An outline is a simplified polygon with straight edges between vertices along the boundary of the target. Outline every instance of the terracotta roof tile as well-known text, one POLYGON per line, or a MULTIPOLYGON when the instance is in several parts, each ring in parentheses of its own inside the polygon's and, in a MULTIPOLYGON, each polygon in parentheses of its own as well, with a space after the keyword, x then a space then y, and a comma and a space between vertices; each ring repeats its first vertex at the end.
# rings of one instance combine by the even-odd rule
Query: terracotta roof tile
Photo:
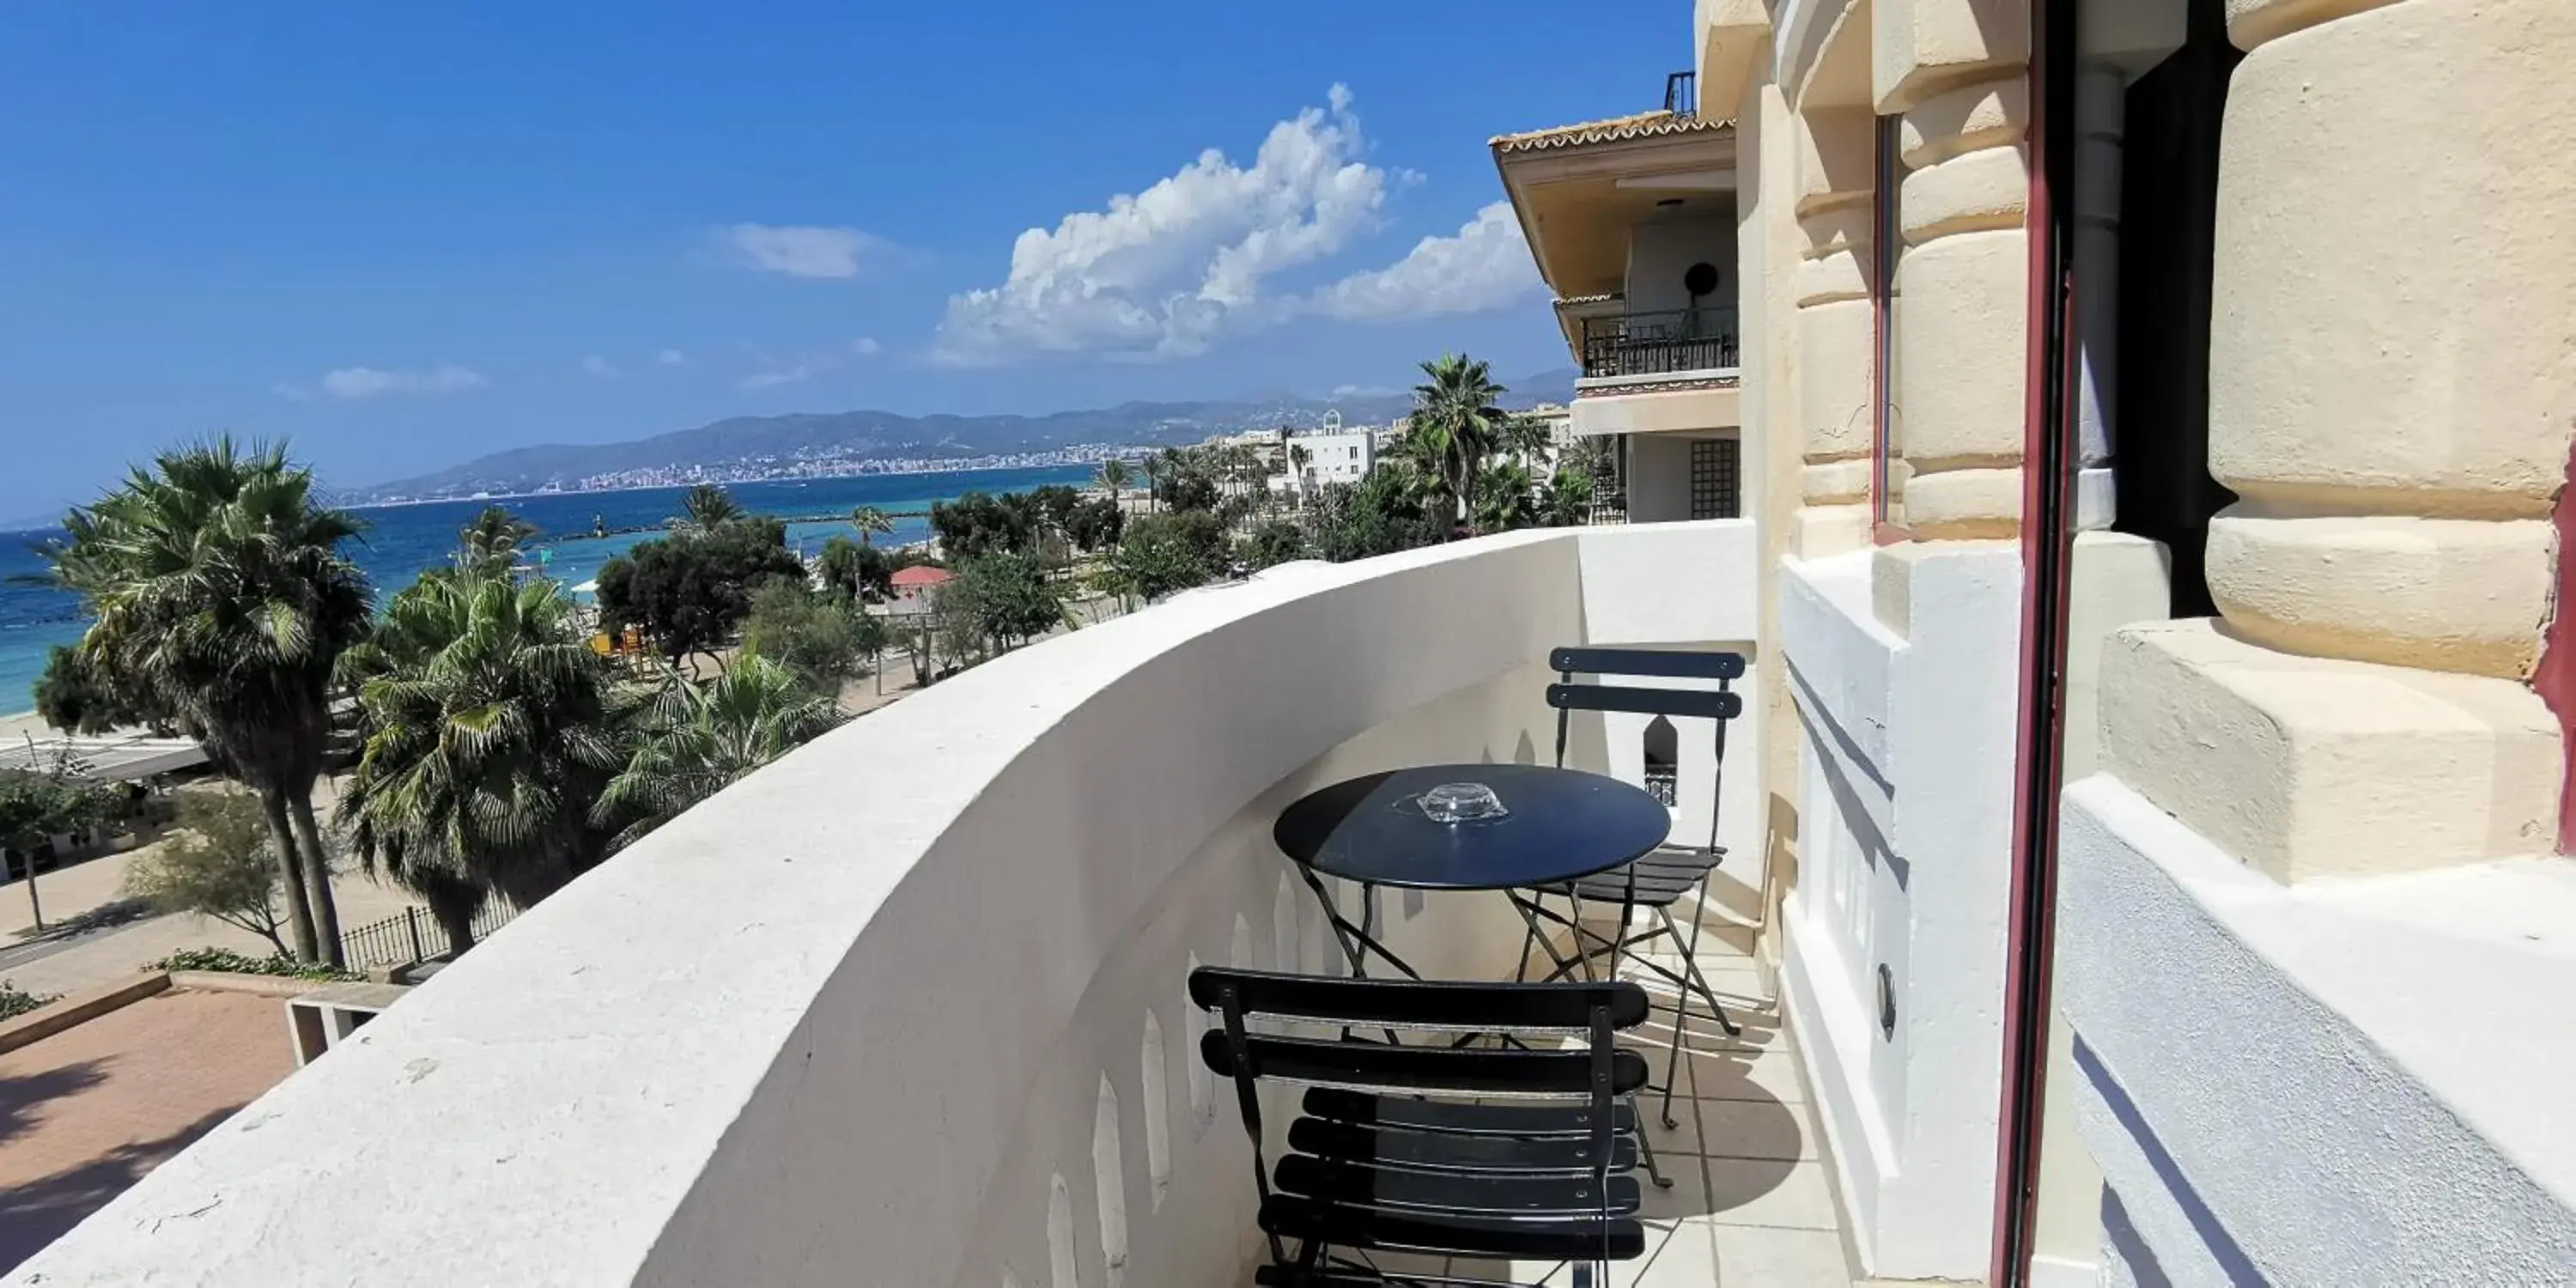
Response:
POLYGON ((1497 155, 1728 129, 1735 124, 1731 118, 1679 116, 1663 109, 1622 117, 1494 137, 1489 143, 1497 155))

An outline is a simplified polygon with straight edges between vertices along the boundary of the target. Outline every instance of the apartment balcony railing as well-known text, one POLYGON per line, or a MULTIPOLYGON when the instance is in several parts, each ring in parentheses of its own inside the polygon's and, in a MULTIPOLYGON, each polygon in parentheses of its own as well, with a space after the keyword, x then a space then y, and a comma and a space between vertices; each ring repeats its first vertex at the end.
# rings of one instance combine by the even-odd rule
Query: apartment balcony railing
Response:
POLYGON ((1673 374, 1738 367, 1740 340, 1726 320, 1696 309, 1666 312, 1634 313, 1582 320, 1583 374, 1587 379, 1673 374))
POLYGON ((1664 110, 1678 117, 1690 117, 1696 115, 1696 71, 1681 71, 1668 74, 1664 100, 1664 110))
MULTIPOLYGON (((1346 564, 1292 563, 1008 654, 840 728, 727 789, 531 909, 344 1042, 161 1166, 16 1271, 24 1284, 675 1284, 1102 1285, 1167 1288, 1246 1282, 1255 1195, 1233 1097, 1195 1057, 1208 1024, 1183 989, 1195 964, 1327 972, 1340 960, 1317 904, 1269 839, 1279 809, 1320 784, 1410 763, 1548 760, 1558 735, 1543 696, 1559 644, 1743 644, 1755 637, 1759 542, 1749 520, 1516 532, 1346 564)), ((1448 978, 1509 978, 1523 929, 1499 898, 1386 894, 1378 933, 1418 968, 1448 978)), ((1637 779, 1645 734, 1600 720, 1575 729, 1569 762, 1637 779)), ((1678 836, 1705 829, 1716 775, 1685 743, 1678 836)), ((1750 854, 1759 813, 1754 774, 1726 775, 1725 840, 1750 854)))

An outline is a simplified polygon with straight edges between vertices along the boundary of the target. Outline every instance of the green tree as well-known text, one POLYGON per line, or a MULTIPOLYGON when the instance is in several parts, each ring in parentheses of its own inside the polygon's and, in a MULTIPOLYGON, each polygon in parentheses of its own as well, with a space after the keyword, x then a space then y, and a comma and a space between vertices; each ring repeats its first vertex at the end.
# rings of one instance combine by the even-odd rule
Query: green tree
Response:
POLYGON ((242 793, 188 792, 181 801, 177 834, 129 864, 122 878, 121 894, 143 900, 158 914, 187 913, 210 917, 267 939, 281 957, 288 953, 278 901, 279 872, 270 855, 267 828, 258 799, 242 793))
POLYGON ((1475 529, 1483 533, 1503 532, 1537 525, 1541 520, 1540 499, 1528 466, 1515 458, 1488 461, 1481 470, 1473 492, 1476 496, 1475 529))
POLYGON ((1446 538, 1451 527, 1443 512, 1449 500, 1407 461, 1391 460, 1382 463, 1357 485, 1332 484, 1321 491, 1309 520, 1315 552, 1328 561, 1344 562, 1438 543, 1446 538))
POLYGON ((815 562, 815 575, 827 589, 836 590, 856 598, 863 598, 866 590, 863 565, 862 543, 851 541, 848 537, 835 534, 827 539, 815 562))
POLYGON ((1100 574, 1103 588, 1123 598, 1153 602, 1178 591, 1205 584, 1224 571, 1226 534, 1222 523, 1204 510, 1151 515, 1130 524, 1100 574))
POLYGON ((1224 492, 1219 483, 1215 455, 1196 449, 1184 450, 1167 448, 1156 459, 1152 485, 1154 498, 1167 510, 1214 512, 1224 500, 1224 492))
POLYGON ((877 506, 867 505, 854 508, 850 515, 850 522, 860 535, 862 545, 872 545, 874 536, 891 534, 894 529, 894 522, 887 512, 877 506))
POLYGON ((867 652, 859 623, 861 613, 855 600, 842 592, 815 592, 798 583, 779 578, 756 589, 744 629, 745 649, 786 665, 804 679, 816 693, 837 698, 841 685, 857 673, 867 652))
POLYGON ((984 491, 970 491, 950 502, 933 502, 928 519, 945 557, 957 565, 995 554, 1023 552, 1034 548, 1039 532, 1039 510, 1021 493, 998 498, 984 491))
POLYGON ((600 569, 597 596, 603 623, 612 633, 633 625, 651 639, 662 653, 675 662, 693 653, 715 654, 749 614, 753 591, 763 582, 777 577, 801 581, 807 576, 801 560, 786 547, 783 522, 757 517, 727 522, 711 530, 688 529, 641 543, 600 569))
POLYGON ((1475 514, 1475 487, 1484 461, 1501 443, 1507 416, 1496 404, 1506 389, 1491 380, 1487 364, 1453 353, 1420 364, 1426 381, 1415 388, 1415 407, 1407 434, 1408 450, 1424 468, 1440 479, 1451 501, 1452 521, 1471 519, 1475 514))
POLYGON ((1128 462, 1121 458, 1112 457, 1100 462, 1097 468, 1096 478, 1100 486, 1110 493, 1109 499, 1114 508, 1122 503, 1124 489, 1132 484, 1133 478, 1128 462))
POLYGON ((610 665, 581 639, 570 600, 551 580, 430 574, 395 596, 368 641, 352 651, 347 670, 357 681, 361 755, 342 789, 339 816, 363 861, 423 898, 458 953, 472 945, 472 919, 495 893, 524 909, 597 861, 606 837, 591 826, 588 806, 626 764, 622 704, 610 665))
POLYGON ((1126 512, 1108 498, 1093 498, 1076 507, 1069 521, 1066 535, 1075 546, 1086 552, 1095 552, 1115 545, 1124 533, 1126 512))
POLYGON ((119 804, 102 791, 59 775, 22 770, 0 770, 0 848, 27 856, 27 890, 36 929, 45 928, 34 868, 34 853, 55 836, 79 832, 109 820, 120 813, 119 804))
POLYGON ((536 525, 514 514, 505 507, 496 504, 487 507, 459 532, 459 547, 454 557, 455 565, 461 570, 473 573, 502 575, 511 571, 523 546, 540 531, 536 525))
POLYGON ((837 725, 844 718, 831 700, 817 696, 785 665, 751 653, 732 669, 704 686, 677 681, 664 688, 643 717, 641 737, 629 761, 599 796, 593 819, 617 830, 616 845, 629 844, 745 776, 837 725))
POLYGON ((1255 569, 1270 567, 1309 556, 1309 544, 1304 530, 1296 523, 1273 519, 1257 525, 1246 542, 1247 560, 1255 569))
POLYGON ((98 735, 120 727, 150 727, 166 733, 172 729, 167 718, 145 706, 141 698, 115 684, 77 647, 57 645, 49 650, 47 664, 35 686, 33 695, 37 712, 51 727, 80 735, 98 735))
POLYGON ((951 655, 985 657, 1021 645, 1057 627, 1075 625, 1058 590, 1038 562, 1024 555, 991 555, 960 566, 956 577, 938 589, 934 608, 951 643, 951 655))
POLYGON ((1557 527, 1581 526, 1589 522, 1595 487, 1593 475, 1587 470, 1569 465, 1559 467, 1546 489, 1545 508, 1547 525, 1557 527))
POLYGON ((671 526, 706 533, 748 516, 748 512, 721 486, 713 484, 701 484, 691 487, 682 499, 682 514, 670 521, 671 526))
POLYGON ((311 801, 330 737, 329 687, 340 654, 367 630, 370 595, 364 574, 338 547, 363 529, 356 517, 316 501, 309 471, 290 464, 281 447, 242 448, 222 438, 163 454, 113 491, 67 517, 66 536, 43 547, 57 582, 79 594, 95 619, 79 645, 88 664, 147 710, 165 713, 203 745, 211 761, 259 794, 276 843, 294 947, 305 958, 337 963, 340 945, 327 859, 311 801))
POLYGON ((1291 490, 1301 509, 1307 501, 1306 471, 1312 460, 1312 450, 1305 445, 1292 443, 1287 448, 1287 462, 1293 485, 1291 490))

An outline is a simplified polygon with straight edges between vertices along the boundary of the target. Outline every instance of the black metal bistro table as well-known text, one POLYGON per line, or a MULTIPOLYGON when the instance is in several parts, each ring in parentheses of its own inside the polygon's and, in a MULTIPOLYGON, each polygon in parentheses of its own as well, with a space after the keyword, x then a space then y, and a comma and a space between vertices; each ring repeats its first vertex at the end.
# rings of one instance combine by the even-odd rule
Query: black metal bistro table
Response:
POLYGON ((1384 886, 1435 891, 1507 891, 1559 885, 1625 865, 1661 846, 1672 824, 1669 810, 1644 790, 1616 779, 1582 771, 1523 764, 1445 764, 1386 771, 1332 784, 1293 802, 1276 820, 1273 837, 1315 893, 1356 975, 1366 975, 1366 957, 1373 954, 1413 979, 1423 977, 1377 939, 1377 889, 1384 886), (1339 910, 1320 877, 1338 877, 1362 886, 1362 919, 1355 925, 1339 910))

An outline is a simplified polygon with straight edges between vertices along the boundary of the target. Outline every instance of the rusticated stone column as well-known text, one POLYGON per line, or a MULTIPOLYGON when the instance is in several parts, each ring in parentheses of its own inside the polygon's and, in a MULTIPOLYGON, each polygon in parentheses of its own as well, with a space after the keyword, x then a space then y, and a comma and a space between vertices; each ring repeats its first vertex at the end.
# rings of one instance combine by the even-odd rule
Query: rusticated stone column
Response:
POLYGON ((2210 407, 2210 472, 2243 498, 2211 524, 2207 579, 2223 621, 2131 631, 2105 666, 2106 758, 2125 781, 2233 852, 2280 878, 2397 871, 2545 850, 2554 844, 2562 770, 2558 724, 2528 687, 2555 604, 2553 505, 2565 481, 2576 411, 2576 98, 2576 6, 2561 0, 2230 0, 2230 36, 2250 52, 2230 81, 2218 200, 2210 407))
POLYGON ((1874 122, 1866 107, 1809 108, 1798 117, 1797 217, 1803 243, 1796 284, 1799 399, 1803 462, 1795 550, 1812 559, 1863 546, 1869 542, 1873 431, 1870 403, 1873 329, 1870 276, 1874 122))
MULTIPOLYGON (((2021 511, 2027 316, 2027 241, 2022 227, 2030 174, 2023 139, 2028 117, 2027 84, 2019 63, 1998 57, 1978 61, 1964 74, 1985 77, 1935 91, 1904 105, 1901 155, 1905 170, 1899 206, 1904 245, 1897 272, 1896 407, 1905 466, 1904 518, 1916 541, 2015 536, 2021 511)), ((1920 34, 1929 15, 1951 6, 1925 0, 1910 7, 1920 34)), ((1882 27, 1881 73, 1890 70, 1882 27)), ((1901 86, 1922 83, 1920 74, 1900 78, 1901 86)))

